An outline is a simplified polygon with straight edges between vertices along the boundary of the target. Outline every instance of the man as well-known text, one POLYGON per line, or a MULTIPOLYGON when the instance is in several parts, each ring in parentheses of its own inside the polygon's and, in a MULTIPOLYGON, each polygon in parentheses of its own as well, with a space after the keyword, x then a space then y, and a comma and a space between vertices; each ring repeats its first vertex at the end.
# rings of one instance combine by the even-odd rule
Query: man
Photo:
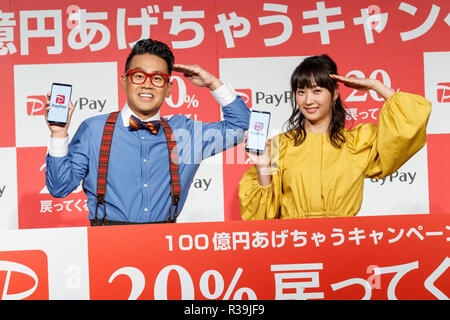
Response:
POLYGON ((125 72, 120 79, 121 88, 126 92, 127 103, 108 128, 113 132, 110 147, 104 147, 107 123, 113 114, 96 116, 85 120, 80 126, 69 144, 68 129, 74 106, 69 104, 69 121, 64 127, 48 124, 51 134, 46 161, 46 183, 51 194, 56 197, 65 197, 70 193, 83 181, 83 188, 88 198, 89 218, 91 225, 107 225, 137 223, 173 222, 185 203, 191 183, 202 159, 231 147, 243 140, 243 131, 247 130, 250 112, 241 98, 233 91, 214 76, 200 67, 174 64, 174 57, 169 47, 163 43, 152 39, 145 39, 137 42, 126 61, 125 72), (186 78, 198 86, 208 87, 222 108, 224 121, 212 123, 197 122, 182 115, 173 116, 167 121, 160 117, 159 111, 166 98, 170 96, 172 88, 170 77, 172 70, 182 72, 186 78), (137 128, 146 124, 150 128, 137 128), (169 142, 175 139, 176 145, 169 142), (105 148, 107 156, 105 161, 105 148))

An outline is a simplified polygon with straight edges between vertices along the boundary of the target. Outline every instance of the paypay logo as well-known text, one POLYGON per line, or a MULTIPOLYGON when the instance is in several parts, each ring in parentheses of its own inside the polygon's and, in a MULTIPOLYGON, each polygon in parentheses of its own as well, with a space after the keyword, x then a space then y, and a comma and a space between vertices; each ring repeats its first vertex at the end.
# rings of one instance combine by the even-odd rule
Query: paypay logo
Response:
POLYGON ((238 95, 242 97, 242 98, 249 108, 253 107, 252 106, 252 93, 251 89, 237 89, 235 90, 238 95))
POLYGON ((450 102, 450 83, 445 83, 441 82, 443 83, 437 83, 437 101, 440 103, 446 103, 450 102))
POLYGON ((56 103, 60 104, 64 104, 65 102, 65 96, 63 95, 57 95, 55 101, 56 103))
POLYGON ((413 184, 417 174, 417 172, 401 172, 397 171, 392 174, 386 177, 380 178, 382 179, 376 179, 372 178, 369 180, 373 183, 380 183, 381 186, 385 184, 386 183, 406 183, 410 185, 413 184))
POLYGON ((264 127, 264 123, 262 122, 255 122, 254 125, 254 130, 257 131, 263 131, 264 127))
POLYGON ((0 251, 0 296, 1 300, 18 300, 29 299, 38 300, 49 299, 48 276, 48 266, 46 254, 40 250, 29 250, 25 251, 0 251))
POLYGON ((46 96, 40 95, 38 96, 26 96, 27 114, 30 116, 40 116, 45 114, 46 96))
POLYGON ((259 91, 255 93, 256 106, 257 105, 263 103, 267 105, 272 105, 276 107, 278 107, 281 103, 288 104, 290 103, 291 95, 292 95, 290 91, 286 91, 279 93, 270 93, 259 91))

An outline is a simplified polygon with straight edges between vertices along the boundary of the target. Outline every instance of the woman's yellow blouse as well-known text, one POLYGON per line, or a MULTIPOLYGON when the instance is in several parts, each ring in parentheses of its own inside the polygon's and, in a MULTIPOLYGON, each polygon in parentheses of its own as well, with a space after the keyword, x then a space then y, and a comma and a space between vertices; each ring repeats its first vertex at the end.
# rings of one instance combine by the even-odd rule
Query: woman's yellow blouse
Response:
POLYGON ((379 116, 378 126, 373 124, 361 124, 349 130, 344 131, 346 141, 340 149, 334 147, 329 141, 328 133, 320 134, 307 133, 305 141, 297 147, 291 138, 284 133, 272 138, 272 180, 270 185, 264 187, 258 184, 256 170, 254 166, 243 175, 239 185, 239 194, 242 218, 246 220, 255 219, 296 218, 342 216, 355 216, 361 207, 363 193, 364 179, 369 177, 378 179, 391 174, 398 170, 405 162, 426 144, 426 127, 431 110, 431 102, 420 96, 401 92, 397 92, 385 102, 379 116))

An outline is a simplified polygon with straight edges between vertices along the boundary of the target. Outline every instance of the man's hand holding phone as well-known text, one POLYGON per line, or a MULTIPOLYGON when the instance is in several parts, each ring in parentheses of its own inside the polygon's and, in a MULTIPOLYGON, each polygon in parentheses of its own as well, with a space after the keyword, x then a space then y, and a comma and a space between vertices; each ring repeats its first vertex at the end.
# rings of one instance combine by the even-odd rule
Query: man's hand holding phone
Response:
POLYGON ((74 107, 70 100, 73 86, 65 84, 53 83, 51 92, 47 93, 45 119, 50 130, 52 138, 65 138, 68 134, 68 129, 73 112, 75 108, 74 107))
POLYGON ((47 98, 45 115, 45 119, 49 128, 51 132, 51 137, 54 138, 64 138, 68 136, 68 130, 70 123, 71 118, 75 108, 71 102, 70 101, 68 106, 69 108, 68 114, 67 123, 64 125, 49 123, 48 120, 48 113, 50 109, 50 93, 51 92, 47 93, 47 98))

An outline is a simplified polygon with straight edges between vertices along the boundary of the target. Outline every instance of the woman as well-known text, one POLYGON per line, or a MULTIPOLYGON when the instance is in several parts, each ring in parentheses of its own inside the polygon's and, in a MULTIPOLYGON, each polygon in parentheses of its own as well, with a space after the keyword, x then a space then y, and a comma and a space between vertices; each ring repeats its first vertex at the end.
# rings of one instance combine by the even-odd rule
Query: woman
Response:
POLYGON ((293 112, 289 120, 288 131, 279 135, 268 141, 265 153, 261 155, 246 153, 255 165, 243 175, 238 189, 243 220, 258 219, 355 216, 361 207, 363 192, 364 178, 380 178, 392 174, 426 144, 426 127, 431 109, 431 103, 424 98, 416 95, 400 92, 396 93, 377 80, 371 79, 348 78, 337 75, 337 67, 333 60, 326 55, 307 57, 294 71, 291 77, 292 102, 293 112), (339 96, 338 81, 352 88, 364 91, 373 90, 386 100, 379 116, 378 125, 370 124, 361 124, 351 129, 345 129, 345 112, 339 96))

